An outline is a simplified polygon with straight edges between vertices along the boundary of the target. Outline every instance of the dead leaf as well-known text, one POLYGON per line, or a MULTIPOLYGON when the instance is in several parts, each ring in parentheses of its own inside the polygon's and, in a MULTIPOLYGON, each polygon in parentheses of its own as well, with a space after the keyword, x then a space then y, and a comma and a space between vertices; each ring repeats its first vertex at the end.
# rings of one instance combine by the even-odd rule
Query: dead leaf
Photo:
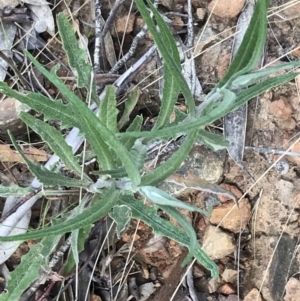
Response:
MULTIPOLYGON (((5 162, 15 162, 24 163, 23 159, 21 157, 17 151, 13 150, 7 145, 0 145, 0 161, 5 162)), ((32 162, 43 162, 47 161, 50 156, 44 151, 42 150, 37 149, 33 147, 29 147, 25 149, 24 148, 23 152, 28 159, 32 162)))

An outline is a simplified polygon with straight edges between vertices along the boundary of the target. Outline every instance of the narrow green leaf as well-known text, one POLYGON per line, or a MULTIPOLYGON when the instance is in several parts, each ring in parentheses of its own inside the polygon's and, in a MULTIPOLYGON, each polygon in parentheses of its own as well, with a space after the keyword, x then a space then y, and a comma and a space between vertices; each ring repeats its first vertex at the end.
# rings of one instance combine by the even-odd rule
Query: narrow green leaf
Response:
MULTIPOLYGON (((73 257, 74 264, 78 265, 79 261, 79 252, 83 250, 85 241, 85 239, 88 235, 92 227, 93 226, 89 225, 85 227, 80 229, 76 229, 71 232, 71 250, 73 257)), ((90 199, 90 195, 87 194, 81 201, 77 207, 72 210, 72 214, 74 211, 75 217, 83 212, 84 212, 86 206, 90 199)), ((70 219, 72 216, 71 214, 66 220, 70 219)))
POLYGON ((175 104, 178 99, 178 95, 180 91, 180 90, 177 83, 174 78, 173 71, 168 68, 166 64, 164 68, 163 89, 163 96, 161 100, 161 105, 159 115, 156 121, 155 125, 152 130, 162 128, 166 125, 170 123, 170 117, 174 109, 175 104))
POLYGON ((224 86, 224 84, 228 88, 233 80, 238 77, 252 70, 257 65, 263 51, 266 39, 267 27, 267 9, 269 4, 269 0, 258 0, 255 7, 254 12, 242 42, 228 70, 224 76, 220 81, 212 92, 213 94, 215 90, 224 86))
POLYGON ((84 133, 85 137, 89 142, 94 150, 102 165, 109 169, 114 168, 114 159, 110 150, 108 146, 104 141, 103 135, 107 134, 107 135, 111 136, 111 134, 102 124, 102 131, 98 133, 99 129, 95 129, 96 125, 101 126, 99 120, 75 94, 67 88, 63 82, 54 74, 46 70, 29 52, 25 51, 26 54, 40 72, 55 85, 66 99, 70 102, 73 115, 77 117, 77 119, 81 121, 77 123, 78 127, 82 133, 84 133))
POLYGON ((161 205, 158 206, 166 213, 176 221, 187 233, 190 239, 190 243, 188 247, 189 251, 189 253, 183 262, 182 265, 184 265, 188 264, 191 259, 192 259, 193 255, 196 251, 198 244, 197 240, 197 236, 194 229, 191 224, 179 211, 172 207, 161 204, 161 205))
POLYGON ((230 86, 230 89, 239 89, 250 86, 251 85, 257 83, 261 80, 270 75, 274 73, 282 70, 286 70, 300 66, 300 61, 294 61, 296 62, 284 63, 277 66, 268 68, 253 72, 242 75, 238 77, 234 80, 233 81, 230 86))
POLYGON ((78 248, 78 243, 79 229, 76 229, 71 232, 71 249, 74 261, 77 266, 79 262, 79 256, 77 246, 78 248))
POLYGON ((155 131, 147 132, 148 131, 140 132, 133 132, 119 133, 118 136, 123 138, 124 137, 144 137, 148 138, 161 137, 169 137, 180 134, 185 133, 196 128, 204 127, 219 119, 229 112, 234 110, 251 99, 270 89, 288 82, 294 79, 299 73, 291 73, 280 76, 274 78, 270 78, 237 94, 236 95, 236 100, 233 104, 232 102, 229 107, 223 107, 221 101, 219 104, 220 108, 210 111, 208 115, 201 116, 201 119, 196 119, 192 120, 188 123, 178 125, 155 131))
POLYGON ((229 106, 230 108, 230 104, 234 103, 236 99, 236 94, 233 92, 227 89, 220 89, 218 92, 221 96, 220 100, 217 101, 207 105, 207 107, 205 107, 203 111, 200 115, 200 119, 203 116, 209 115, 211 111, 217 112, 215 111, 226 112, 228 108, 229 106))
POLYGON ((178 63, 178 58, 179 56, 177 47, 174 39, 169 29, 156 9, 150 0, 146 1, 150 8, 154 16, 156 22, 159 28, 159 31, 156 27, 156 25, 153 21, 143 1, 144 0, 136 0, 136 4, 140 12, 150 31, 154 38, 156 44, 164 60, 165 64, 169 70, 173 72, 174 79, 177 83, 178 87, 182 92, 185 98, 190 114, 193 115, 195 114, 195 104, 190 90, 181 72, 181 67, 178 63), (172 58, 171 53, 173 54, 177 53, 176 57, 172 58), (169 49, 172 47, 172 50, 169 49))
POLYGON ((126 177, 127 175, 125 168, 121 167, 120 168, 112 170, 107 170, 93 171, 92 174, 97 175, 108 175, 112 178, 116 178, 115 179, 126 177))
POLYGON ((155 186, 156 185, 167 178, 171 175, 176 171, 177 171, 189 153, 196 139, 199 130, 194 130, 189 133, 180 148, 166 161, 149 173, 143 176, 141 182, 141 186, 146 185, 151 185, 155 186))
POLYGON ((92 88, 92 95, 91 99, 97 103, 98 99, 96 91, 96 87, 94 83, 91 84, 92 76, 92 66, 86 62, 86 58, 87 52, 84 50, 79 48, 79 45, 74 32, 65 14, 59 13, 57 16, 57 22, 59 33, 63 43, 63 47, 68 57, 70 67, 75 69, 77 74, 77 86, 80 88, 85 87, 89 92, 92 88))
POLYGON ((83 172, 81 166, 77 162, 77 158, 73 154, 72 149, 65 141, 61 133, 54 128, 25 112, 20 112, 20 118, 30 127, 38 134, 39 134, 44 142, 46 142, 53 151, 67 167, 74 171, 77 175, 81 176, 83 173, 83 179, 88 182, 92 182, 90 178, 85 174, 83 172))
POLYGON ((39 239, 45 237, 56 235, 61 235, 68 232, 72 232, 74 230, 84 228, 92 224, 99 219, 107 214, 110 210, 116 203, 120 192, 113 188, 106 191, 102 198, 98 193, 94 197, 93 204, 87 209, 83 212, 77 215, 73 218, 50 227, 49 227, 19 235, 3 237, 0 237, 0 241, 6 242, 7 241, 21 241, 39 239))
MULTIPOLYGON (((127 129, 126 132, 140 132, 141 127, 143 122, 143 118, 142 117, 137 115, 131 123, 127 129)), ((131 150, 135 142, 136 138, 134 137, 120 137, 119 142, 120 140, 120 143, 124 145, 124 146, 127 150, 131 150)))
POLYGON ((201 141, 202 142, 213 150, 216 151, 223 149, 228 147, 229 145, 228 141, 223 137, 223 135, 213 133, 203 130, 205 129, 201 129, 200 128, 199 133, 197 140, 201 141))
POLYGON ((128 123, 130 115, 137 103, 140 94, 138 89, 134 89, 129 96, 125 103, 125 107, 121 118, 120 119, 118 123, 118 127, 119 131, 121 129, 128 123))
POLYGON ((26 164, 28 168, 37 178, 43 185, 48 186, 56 186, 79 187, 88 187, 90 184, 90 182, 83 180, 79 180, 71 178, 66 177, 59 173, 52 172, 47 169, 44 167, 33 163, 29 160, 27 158, 22 152, 16 141, 10 132, 9 131, 9 135, 12 142, 14 146, 26 164))
MULTIPOLYGON (((120 201, 124 204, 131 208, 133 218, 144 220, 143 221, 147 224, 153 228, 154 233, 160 235, 165 236, 176 241, 184 246, 189 247, 190 245, 190 238, 186 232, 182 229, 173 225, 168 221, 162 218, 157 215, 157 210, 152 207, 146 207, 141 201, 137 200, 131 195, 125 195, 121 197, 120 201)), ((216 265, 207 255, 200 247, 197 243, 196 250, 195 248, 193 255, 206 269, 210 270, 213 278, 218 278, 218 269, 216 265)))
POLYGON ((79 122, 78 118, 75 117, 73 111, 69 105, 64 105, 61 100, 53 101, 39 93, 30 93, 26 95, 19 93, 12 89, 4 82, 0 82, 0 92, 10 97, 14 98, 27 105, 33 109, 44 114, 44 119, 52 119, 61 120, 64 127, 70 127, 77 126, 79 122))
POLYGON ((124 205, 117 205, 113 207, 112 211, 109 212, 109 216, 116 222, 117 226, 117 235, 119 239, 120 237, 122 232, 126 227, 130 221, 131 219, 131 213, 128 207, 124 205))
POLYGON ((204 210, 193 205, 179 200, 160 189, 153 186, 140 186, 138 190, 140 194, 144 196, 146 198, 151 202, 158 205, 159 206, 164 205, 188 210, 198 212, 206 216, 210 216, 210 213, 204 210))
POLYGON ((15 269, 11 274, 8 282, 6 288, 6 292, 3 292, 0 296, 0 301, 5 301, 20 300, 21 295, 25 292, 32 283, 41 276, 40 274, 44 268, 46 271, 48 268, 49 257, 54 250, 60 240, 60 236, 51 236, 44 238, 38 243, 34 245, 30 248, 29 252, 21 257, 21 262, 15 269))
POLYGON ((140 182, 140 175, 133 162, 127 149, 121 144, 113 133, 102 124, 102 123, 78 97, 68 89, 60 79, 46 70, 28 51, 26 53, 28 57, 42 74, 48 78, 60 91, 72 105, 75 116, 80 119, 79 127, 91 145, 101 164, 106 169, 114 169, 114 160, 111 149, 118 155, 130 178, 134 187, 138 186, 140 182))
POLYGON ((32 192, 33 192, 33 189, 29 187, 24 187, 24 188, 17 185, 7 186, 0 185, 0 195, 1 197, 16 196, 23 196, 32 192))
MULTIPOLYGON (((78 234, 76 250, 75 252, 79 253, 84 250, 84 244, 87 238, 89 237, 90 231, 93 226, 94 225, 87 225, 89 226, 80 229, 78 234)), ((69 274, 74 267, 75 265, 74 255, 70 252, 68 257, 67 262, 64 268, 62 275, 65 276, 69 274)), ((72 232, 72 234, 73 236, 75 232, 72 232)))
MULTIPOLYGON (((146 145, 143 145, 141 139, 137 139, 130 153, 131 156, 134 163, 138 170, 142 170, 144 164, 147 157, 147 150, 146 145)), ((120 167, 120 168, 113 170, 106 170, 94 171, 93 174, 100 175, 109 175, 113 178, 119 178, 128 177, 128 176, 124 167, 120 167)))
MULTIPOLYGON (((257 96, 266 91, 278 86, 282 85, 295 79, 295 77, 299 75, 300 73, 290 73, 278 76, 277 76, 273 78, 270 78, 262 82, 240 92, 236 95, 236 100, 231 106, 228 111, 232 111, 234 110, 251 99, 257 96)), ((215 120, 216 120, 220 118, 216 118, 215 120)))
POLYGON ((100 104, 98 116, 101 121, 109 130, 113 132, 117 132, 117 123, 118 109, 116 108, 117 104, 116 97, 116 87, 112 86, 106 86, 106 91, 104 99, 102 100, 100 104))

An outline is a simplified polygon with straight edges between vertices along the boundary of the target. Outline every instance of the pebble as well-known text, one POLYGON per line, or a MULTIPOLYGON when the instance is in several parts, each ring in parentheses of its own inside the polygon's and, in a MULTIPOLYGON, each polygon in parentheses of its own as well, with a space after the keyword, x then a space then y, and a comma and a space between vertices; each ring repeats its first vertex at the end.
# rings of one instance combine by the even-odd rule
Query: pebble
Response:
POLYGON ((215 260, 216 259, 220 259, 234 252, 235 248, 235 243, 234 245, 232 236, 227 233, 226 233, 219 228, 213 226, 209 226, 206 231, 203 241, 203 249, 211 259, 215 260))
POLYGON ((214 0, 210 2, 208 6, 208 10, 211 12, 213 9, 213 14, 221 18, 235 18, 241 11, 245 5, 245 0, 214 0))

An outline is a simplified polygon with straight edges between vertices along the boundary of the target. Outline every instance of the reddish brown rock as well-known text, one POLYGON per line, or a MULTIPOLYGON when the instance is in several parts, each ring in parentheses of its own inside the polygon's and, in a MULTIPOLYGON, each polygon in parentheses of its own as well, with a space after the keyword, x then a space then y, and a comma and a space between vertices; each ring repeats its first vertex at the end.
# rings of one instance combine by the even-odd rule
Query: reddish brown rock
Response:
POLYGON ((226 295, 230 295, 236 293, 236 291, 231 283, 225 283, 225 284, 221 286, 218 290, 219 293, 226 295))
POLYGON ((209 3, 208 8, 210 12, 213 10, 213 14, 219 16, 217 17, 226 18, 234 18, 240 13, 243 8, 245 4, 245 0, 214 0, 209 3))
MULTIPOLYGON (((229 191, 235 195, 238 199, 242 197, 243 194, 242 193, 236 186, 224 183, 220 184, 221 185, 219 186, 223 188, 228 191, 229 191)), ((219 199, 221 203, 228 202, 226 201, 232 200, 231 198, 224 195, 222 195, 218 194, 218 199, 219 199)))
POLYGON ((279 99, 272 102, 269 107, 269 114, 272 115, 277 118, 285 120, 286 119, 290 118, 293 112, 293 108, 289 102, 288 101, 286 97, 282 96, 281 95, 279 99))
POLYGON ((222 227, 235 233, 239 232, 245 228, 250 218, 251 212, 251 206, 248 199, 242 199, 239 203, 239 209, 236 205, 234 201, 229 201, 214 208, 212 214, 210 218, 210 222, 215 225, 218 225, 221 221, 221 227, 222 227))

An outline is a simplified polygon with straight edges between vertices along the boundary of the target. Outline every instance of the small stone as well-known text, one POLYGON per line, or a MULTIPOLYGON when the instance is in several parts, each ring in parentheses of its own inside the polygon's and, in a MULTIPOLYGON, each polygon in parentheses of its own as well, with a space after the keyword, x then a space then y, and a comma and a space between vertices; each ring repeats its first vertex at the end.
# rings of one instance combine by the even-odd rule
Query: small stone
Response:
POLYGON ((206 11, 204 8, 197 8, 196 13, 197 16, 200 21, 203 21, 205 17, 206 11))
POLYGON ((243 8, 245 4, 245 0, 214 0, 209 3, 208 8, 210 12, 213 10, 213 14, 219 17, 224 18, 234 18, 240 13, 243 8))
POLYGON ((234 252, 235 248, 235 244, 233 244, 233 241, 232 236, 224 232, 219 228, 213 226, 209 226, 204 236, 203 243, 203 249, 207 254, 213 260, 222 258, 234 252))
POLYGON ((260 295, 258 290, 255 288, 254 288, 245 296, 244 301, 262 301, 262 299, 261 295, 260 295))
POLYGON ((291 277, 293 278, 290 278, 285 287, 286 294, 284 298, 284 301, 297 301, 299 300, 300 292, 300 282, 298 279, 291 277))
POLYGON ((227 295, 231 295, 235 293, 236 291, 231 283, 226 283, 220 287, 218 291, 219 293, 227 295))
POLYGON ((293 108, 288 101, 286 97, 282 96, 281 95, 279 99, 272 102, 271 103, 269 107, 269 114, 274 116, 274 117, 282 119, 286 119, 290 118, 293 112, 293 108))
POLYGON ((278 199, 281 203, 282 204, 286 206, 290 206, 292 204, 290 204, 292 197, 294 193, 295 186, 292 182, 281 179, 280 179, 278 183, 277 182, 276 187, 278 190, 277 197, 278 199))
POLYGON ((297 125, 296 121, 292 118, 291 117, 289 118, 281 121, 280 120, 279 127, 288 131, 291 131, 295 129, 297 125))
MULTIPOLYGON (((221 185, 219 186, 223 188, 228 191, 229 191, 237 197, 238 199, 242 197, 243 194, 242 193, 236 186, 224 183, 220 184, 221 185)), ((224 195, 218 194, 217 196, 221 203, 227 202, 228 201, 232 199, 224 195)))
POLYGON ((238 233, 245 228, 250 218, 251 212, 251 206, 248 199, 242 199, 239 203, 239 209, 236 205, 234 201, 229 201, 214 208, 212 214, 210 218, 210 222, 215 225, 217 225, 222 221, 221 225, 222 227, 235 233, 238 233), (227 217, 224 219, 225 215, 227 217))
POLYGON ((117 34, 124 34, 124 32, 127 34, 131 33, 133 31, 133 27, 135 20, 135 14, 131 14, 128 16, 129 15, 122 16, 124 17, 118 18, 115 22, 115 29, 117 34))
POLYGON ((234 283, 237 279, 237 271, 235 270, 226 268, 224 272, 222 273, 222 277, 225 282, 227 282, 234 283))
POLYGON ((173 11, 174 1, 172 0, 161 0, 160 3, 162 5, 172 11, 173 11))
POLYGON ((183 28, 184 24, 184 23, 181 17, 179 16, 174 16, 174 18, 172 22, 172 24, 174 28, 176 31, 180 31, 183 28))
POLYGON ((90 298, 90 301, 102 301, 102 298, 101 300, 100 296, 93 294, 92 294, 90 298))

